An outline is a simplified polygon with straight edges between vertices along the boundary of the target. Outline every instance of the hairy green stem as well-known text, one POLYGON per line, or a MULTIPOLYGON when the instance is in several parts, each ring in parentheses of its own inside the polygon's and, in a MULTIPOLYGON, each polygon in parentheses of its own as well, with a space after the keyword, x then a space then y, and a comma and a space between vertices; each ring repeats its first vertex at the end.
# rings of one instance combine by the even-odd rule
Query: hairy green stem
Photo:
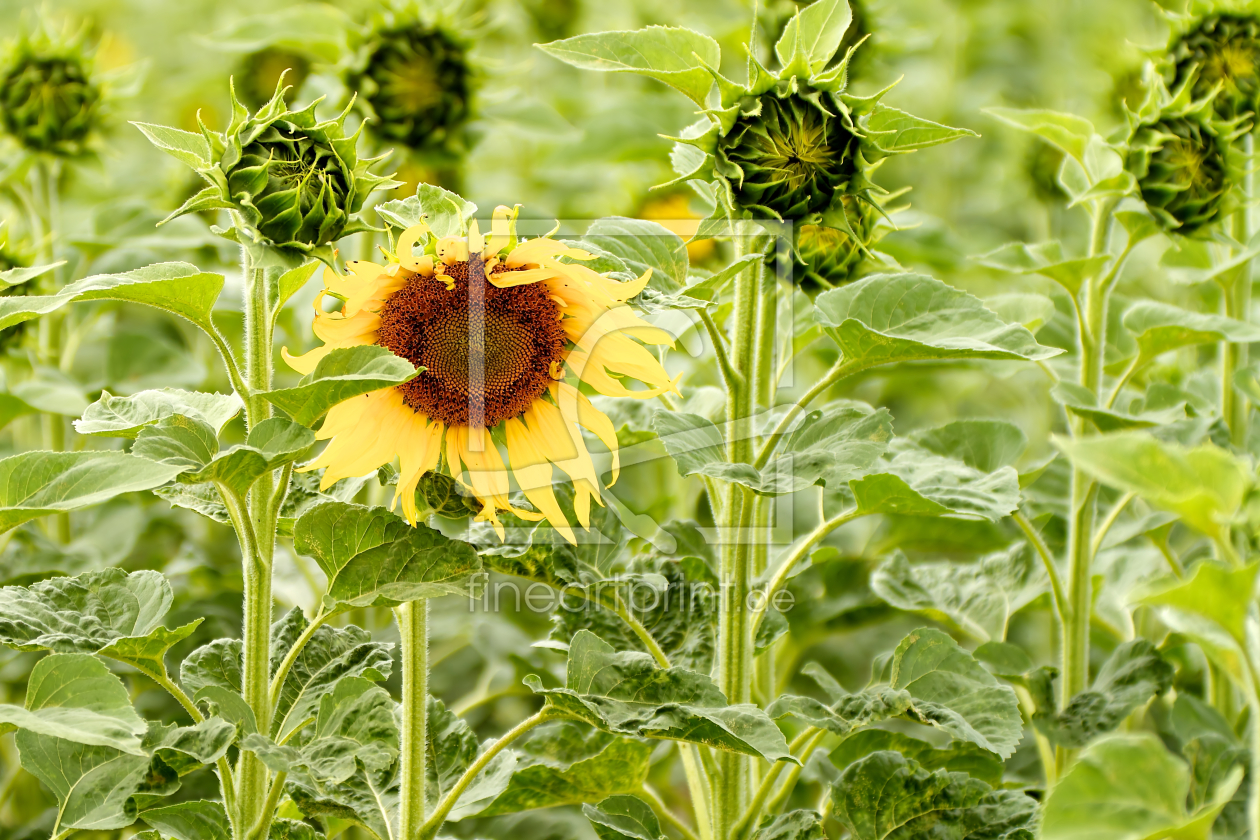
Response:
POLYGON ((1099 552, 1108 532, 1114 525, 1123 511, 1137 494, 1130 492, 1125 494, 1119 499, 1097 527, 1091 547, 1091 556, 1096 556, 1099 552))
POLYGON ((268 836, 276 807, 283 792, 288 773, 283 771, 278 773, 271 783, 263 808, 256 821, 247 834, 246 840, 264 840, 268 836))
POLYGON ((654 811, 661 820, 676 830, 686 840, 699 840, 696 834, 672 812, 658 794, 649 786, 645 784, 641 788, 639 792, 642 797, 648 801, 654 811))
POLYGON ((1046 570, 1051 584, 1052 596, 1060 626, 1060 633, 1067 626, 1071 612, 1071 606, 1068 602, 1057 566, 1048 547, 1032 524, 1020 510, 1012 514, 1013 520, 1022 531, 1041 559, 1046 570))
MULTIPOLYGON (((1231 443, 1241 449, 1246 445, 1249 416, 1248 400, 1234 385, 1235 373, 1248 364, 1248 346, 1242 343, 1224 342, 1222 350, 1221 413, 1229 428, 1231 443)), ((1252 280, 1251 261, 1249 260, 1235 271, 1223 288, 1226 316, 1249 322, 1252 296, 1252 280)), ((1251 158, 1254 143, 1252 135, 1248 134, 1243 139, 1243 153, 1249 162, 1242 186, 1242 202, 1231 218, 1231 236, 1246 249, 1250 236, 1249 212, 1253 191, 1253 179, 1251 158)))
POLYGON ((401 767, 399 840, 412 839, 425 823, 426 813, 427 702, 428 690, 428 600, 423 599, 397 607, 396 613, 401 639, 402 693, 401 767))
MULTIPOLYGON (((448 792, 444 795, 432 814, 419 829, 418 840, 433 840, 461 795, 480 773, 499 753, 533 728, 555 717, 552 711, 545 707, 519 724, 486 748, 466 770, 448 792)), ((405 834, 400 833, 400 840, 414 840, 405 834)))
POLYGON ((859 366, 846 364, 843 358, 836 362, 830 370, 795 403, 788 410, 762 445, 754 465, 759 469, 765 466, 774 452, 779 442, 799 415, 803 411, 819 396, 837 382, 859 371, 859 366))
MULTIPOLYGON (((272 614, 272 564, 275 541, 275 511, 271 505, 276 492, 273 474, 265 473, 254 484, 247 496, 244 523, 233 517, 241 541, 244 584, 242 682, 244 699, 254 713, 260 733, 269 733, 271 721, 270 664, 270 629, 272 614)), ((270 416, 270 404, 255 395, 271 388, 272 335, 267 325, 269 309, 265 271, 252 265, 247 254, 243 251, 243 307, 245 315, 246 363, 245 378, 250 394, 244 394, 247 426, 251 429, 270 416)), ((252 826, 264 815, 268 793, 268 770, 253 752, 242 750, 237 773, 239 826, 252 826)))
POLYGON ((809 726, 789 743, 789 751, 800 759, 801 765, 790 765, 784 761, 775 762, 762 779, 745 813, 735 828, 733 840, 744 840, 757 828, 764 813, 774 813, 790 793, 795 784, 804 763, 826 736, 826 730, 809 726), (789 775, 774 798, 770 799, 779 775, 790 767, 789 775))
POLYGON ((269 689, 269 700, 272 710, 276 708, 284 682, 292 666, 301 652, 317 630, 332 618, 333 614, 320 609, 295 642, 277 668, 272 678, 269 689))

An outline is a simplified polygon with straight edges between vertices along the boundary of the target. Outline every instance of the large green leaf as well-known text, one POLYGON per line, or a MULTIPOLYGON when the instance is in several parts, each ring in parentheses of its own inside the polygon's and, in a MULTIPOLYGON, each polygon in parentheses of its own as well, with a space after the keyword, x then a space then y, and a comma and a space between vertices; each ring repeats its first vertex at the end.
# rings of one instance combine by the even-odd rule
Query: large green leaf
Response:
POLYGON ((767 715, 775 719, 790 716, 803 721, 812 726, 826 729, 835 734, 844 736, 859 728, 904 715, 911 711, 913 699, 907 691, 880 686, 849 695, 836 698, 828 705, 814 698, 794 695, 780 695, 766 709, 767 715))
POLYGON ((1009 686, 1003 685, 945 633, 931 628, 922 628, 908 635, 897 647, 891 663, 891 686, 909 691, 914 700, 915 716, 925 723, 940 728, 956 738, 974 743, 1005 758, 1011 756, 1022 737, 1022 720, 1015 693, 1009 686))
POLYGON ((982 557, 971 563, 933 562, 911 564, 904 554, 898 551, 880 565, 871 576, 871 589, 892 606, 945 623, 980 641, 1004 640, 1010 617, 1043 594, 1047 585, 1044 568, 1028 546, 1019 544, 1012 548, 982 557))
POLYGON ((666 293, 681 289, 687 283, 689 263, 686 247, 679 236, 658 222, 620 217, 606 217, 593 222, 576 246, 593 245, 597 253, 603 252, 617 258, 636 278, 648 270, 653 271, 648 286, 666 293))
MULTIPOLYGON (((86 745, 21 729, 16 736, 22 767, 36 777, 52 792, 58 803, 58 819, 61 828, 109 830, 128 826, 136 819, 137 807, 132 798, 148 786, 151 764, 150 757, 120 751, 110 747, 86 745)), ((152 780, 165 787, 170 780, 159 778, 152 780)))
POLYGON ((780 814, 767 816, 763 818, 752 840, 826 840, 827 836, 822 824, 822 819, 816 811, 808 810, 798 810, 780 814))
POLYGON ((139 817, 155 829, 175 840, 228 840, 232 836, 230 824, 224 806, 218 801, 197 800, 146 810, 140 813, 139 817))
POLYGON ((995 522, 1017 510, 1019 501, 1019 478, 1013 467, 1003 466, 991 473, 982 472, 961 461, 939 455, 900 441, 890 452, 891 457, 873 464, 868 475, 848 482, 861 512, 923 516, 941 516, 958 515, 984 518, 995 522))
POLYGON ((0 461, 0 531, 7 531, 23 523, 48 514, 70 511, 100 503, 123 493, 151 489, 167 483, 179 473, 181 469, 119 452, 105 451, 59 452, 33 451, 11 456, 0 461))
POLYGON ((441 238, 464 235, 468 230, 468 223, 477 209, 476 205, 455 194, 435 185, 420 183, 414 196, 382 203, 376 207, 376 212, 389 223, 399 228, 405 229, 421 223, 426 224, 434 236, 441 238))
POLYGON ((721 63, 720 48, 712 38, 683 28, 650 26, 640 30, 591 33, 540 45, 540 49, 565 62, 582 69, 612 72, 627 72, 652 77, 672 86, 689 97, 701 108, 706 107, 706 97, 714 80, 701 62, 717 68, 721 63))
POLYGON ((1126 311, 1123 320, 1124 326, 1135 335, 1139 350, 1138 366, 1144 365, 1166 352, 1193 345, 1220 342, 1250 343, 1260 341, 1260 327, 1220 315, 1193 312, 1155 301, 1140 301, 1126 311))
POLYGON ((1209 443, 1192 448, 1162 441, 1148 433, 1133 431, 1071 439, 1053 437, 1055 445, 1067 455, 1075 466, 1108 485, 1138 494, 1156 507, 1177 514, 1188 525, 1210 536, 1218 536, 1237 510, 1251 481, 1248 468, 1233 455, 1209 443))
MULTIPOLYGON (((429 810, 435 809, 439 801, 448 794, 482 751, 478 744, 477 736, 467 722, 446 708, 442 702, 430 696, 428 701, 426 726, 429 745, 426 771, 428 782, 426 793, 429 810)), ((480 813, 508 787, 517 763, 517 754, 505 749, 492 759, 463 791, 448 815, 448 821, 453 822, 480 813)))
MULTIPOLYGON (((280 742, 297 727, 318 713, 321 699, 341 680, 347 677, 361 677, 374 681, 387 679, 392 670, 391 644, 373 641, 370 633, 353 625, 337 628, 324 625, 314 632, 295 660, 282 686, 276 706, 271 735, 280 742)), ((273 627, 273 636, 282 635, 272 644, 277 656, 283 656, 290 646, 284 640, 292 640, 307 626, 300 610, 296 609, 273 627)))
POLYGON ((986 473, 994 472, 1005 466, 1014 466, 1027 448, 1028 440, 1023 431, 1016 425, 1007 421, 995 419, 974 419, 970 418, 954 421, 939 427, 913 435, 918 446, 936 454, 961 460, 968 466, 986 473))
POLYGON ((820 294, 816 301, 818 319, 843 352, 845 365, 854 371, 890 363, 925 360, 980 359, 1043 360, 1063 352, 1039 345, 1033 335, 1021 325, 1004 323, 978 299, 928 276, 908 273, 872 275, 847 286, 820 294))
POLYGON ((243 404, 235 394, 202 393, 169 388, 157 390, 142 391, 130 396, 116 397, 106 392, 84 412, 82 418, 74 423, 76 431, 84 435, 131 438, 135 439, 141 429, 173 415, 180 415, 199 420, 209 425, 216 433, 242 410, 243 404))
POLYGON ((260 395, 284 411, 296 422, 310 427, 333 406, 357 396, 406 382, 419 373, 409 362, 395 355, 386 348, 373 345, 363 345, 336 349, 320 360, 312 373, 302 378, 298 385, 292 388, 273 390, 260 395))
POLYGON ((1167 837, 1179 840, 1209 840, 1212 824, 1243 778, 1241 767, 1222 782, 1208 803, 1191 814, 1186 807, 1190 786, 1189 769, 1182 760, 1172 755, 1154 735, 1146 734, 1113 735, 1086 748, 1072 767, 1062 776, 1045 801, 1042 840, 1148 840, 1167 837))
POLYGON ((1150 642, 1144 639, 1137 639, 1118 646, 1099 671, 1091 688, 1072 697, 1066 707, 1060 711, 1039 710, 1033 719, 1034 724, 1053 745, 1079 749, 1100 735, 1114 730, 1134 710, 1168 689, 1172 685, 1173 669, 1150 642))
POLYGON ((650 806, 637 797, 623 794, 610 797, 595 805, 587 804, 583 806, 583 811, 599 840, 665 840, 658 818, 650 806))
POLYGON ((903 733, 880 729, 865 729, 844 739, 829 755, 832 764, 840 770, 873 753, 881 751, 893 751, 913 760, 928 770, 942 769, 954 772, 961 772, 992 785, 998 785, 1001 781, 1004 769, 1003 762, 992 753, 968 742, 954 741, 942 748, 903 733))
POLYGON ((130 696, 120 680, 97 659, 85 653, 52 654, 37 662, 28 681, 25 706, 0 705, 0 722, 10 731, 15 727, 23 731, 83 745, 91 745, 136 755, 145 755, 140 739, 146 730, 145 724, 132 707, 130 696))
POLYGON ((615 652, 612 647, 587 630, 578 631, 570 644, 566 687, 547 690, 536 676, 529 677, 526 683, 560 715, 583 721, 614 734, 685 741, 762 757, 771 761, 792 759, 783 735, 763 711, 752 705, 731 705, 709 677, 681 668, 659 669, 649 655, 636 652, 615 652))
POLYGON ((746 486, 761 494, 774 495, 796 492, 817 483, 836 486, 869 472, 878 461, 892 435, 892 417, 885 408, 876 410, 860 404, 841 404, 810 413, 797 428, 786 435, 775 457, 761 471, 748 464, 726 463, 725 444, 720 429, 702 416, 679 412, 656 412, 652 426, 684 475, 701 474, 746 486))
POLYGON ((479 816, 484 817, 555 806, 597 802, 611 795, 638 791, 646 780, 652 751, 650 744, 597 731, 591 733, 578 724, 570 722, 556 722, 537 732, 523 747, 509 784, 479 816))
POLYGON ((314 557, 328 578, 327 602, 352 606, 389 605, 461 591, 459 583, 481 568, 480 558, 468 543, 451 539, 423 525, 411 526, 388 509, 337 502, 325 502, 309 510, 298 519, 294 528, 294 544, 297 552, 314 557))
POLYGON ((849 765, 832 786, 832 804, 834 814, 854 840, 929 840, 940 837, 998 840, 1033 840, 1036 823, 1036 802, 1019 791, 994 790, 986 783, 962 773, 943 769, 927 770, 913 760, 893 751, 877 751, 849 765))
POLYGON ((1036 135, 1050 142, 1083 164, 1088 145, 1095 132, 1094 125, 1084 118, 1071 114, 1041 109, 1022 109, 991 107, 983 111, 1009 125, 1036 135))
POLYGON ((208 332, 214 330, 211 313, 224 284, 223 276, 204 272, 189 263, 171 262, 152 265, 126 273, 93 275, 71 284, 51 295, 6 296, 0 302, 0 330, 56 310, 73 301, 113 300, 139 303, 162 309, 185 318, 208 332))
POLYGON ((1188 579, 1172 579, 1153 583, 1143 592, 1135 593, 1137 603, 1171 608, 1198 616, 1220 626, 1241 646, 1246 646, 1246 624, 1250 606, 1255 600, 1257 574, 1260 570, 1260 563, 1254 562, 1241 568, 1231 569, 1209 561, 1202 561, 1195 567, 1193 575, 1188 579))
POLYGON ((1074 296, 1078 294, 1083 283, 1097 274, 1110 261, 1110 256, 1105 254, 1089 257, 1073 258, 1064 255, 1060 244, 1057 240, 1033 245, 1015 242, 1001 247, 978 258, 981 264, 1001 271, 1024 275, 1037 274, 1053 280, 1074 296))

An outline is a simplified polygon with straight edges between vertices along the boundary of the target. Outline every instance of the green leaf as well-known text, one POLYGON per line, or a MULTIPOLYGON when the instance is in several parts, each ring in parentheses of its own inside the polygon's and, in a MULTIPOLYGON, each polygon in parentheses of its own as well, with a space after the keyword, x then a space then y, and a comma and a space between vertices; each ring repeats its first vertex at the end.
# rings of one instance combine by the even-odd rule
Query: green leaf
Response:
POLYGON ((259 395, 290 415, 294 422, 310 427, 333 406, 357 396, 405 382, 414 377, 418 372, 409 362, 396 356, 386 348, 373 345, 363 345, 354 347, 334 349, 320 361, 313 372, 303 378, 297 387, 266 392, 259 395))
POLYGON ((1044 594, 1047 585, 1044 569, 1030 548, 1022 543, 1012 548, 982 557, 971 563, 956 563, 948 561, 911 564, 902 552, 897 551, 880 565, 871 576, 870 586, 873 592, 894 607, 919 614, 953 627, 979 641, 1004 640, 1011 616, 1044 594))
POLYGON ((694 414, 660 411, 653 416, 653 428, 677 464, 681 475, 701 474, 746 486, 761 494, 777 495, 795 492, 817 483, 836 486, 866 473, 876 464, 892 435, 892 418, 886 409, 875 410, 862 404, 835 405, 809 414, 798 427, 786 435, 775 458, 760 472, 749 464, 731 464, 726 461, 725 442, 718 427, 705 418, 694 414))
POLYGON ((176 840, 228 840, 232 836, 230 824, 223 805, 216 801, 197 800, 143 811, 138 816, 155 829, 176 840))
POLYGON ((1016 425, 1007 421, 994 419, 962 419, 915 435, 914 440, 921 447, 935 454, 960 460, 968 466, 985 473, 991 473, 1007 466, 1014 466, 1027 448, 1028 440, 1023 431, 1016 425))
POLYGON ((25 707, 0 704, 0 722, 29 734, 136 755, 145 755, 139 736, 147 730, 145 724, 132 707, 130 696, 119 678, 111 673, 99 660, 87 654, 67 653, 50 655, 37 662, 28 681, 25 707))
POLYGON ((1168 690, 1172 685, 1173 669, 1160 655, 1155 646, 1145 639, 1137 639, 1118 646, 1101 668, 1091 688, 1072 697, 1067 706, 1061 711, 1041 710, 1033 717, 1034 724, 1053 745, 1069 748, 1081 748, 1102 734, 1113 731, 1135 709, 1168 690))
POLYGON ((837 698, 829 705, 813 698, 793 695, 782 695, 774 700, 766 709, 766 715, 776 720, 786 716, 797 718, 812 726, 826 729, 835 734, 844 736, 859 728, 904 715, 911 709, 913 699, 907 691, 892 689, 885 686, 866 689, 858 693, 837 698))
POLYGON ((0 643, 21 650, 47 650, 63 653, 95 653, 121 637, 144 638, 160 627, 160 622, 172 603, 171 587, 162 573, 146 570, 128 573, 120 569, 110 568, 73 577, 54 578, 36 583, 29 587, 13 586, 0 588, 0 643))
POLYGON ((714 39, 684 28, 650 26, 636 31, 614 31, 579 35, 571 38, 540 45, 540 49, 558 59, 581 69, 614 72, 629 72, 657 79, 677 89, 702 108, 706 107, 706 98, 714 80, 702 63, 714 68, 721 64, 720 48, 714 39))
POLYGON ((129 636, 116 639, 98 651, 99 655, 108 657, 127 664, 151 675, 162 675, 166 674, 165 655, 172 647, 185 639, 194 632, 204 619, 198 618, 173 630, 160 626, 141 637, 129 636))
POLYGON ((607 798, 597 805, 585 804, 583 811, 599 840, 665 840, 657 817, 649 805, 637 797, 629 795, 618 795, 607 798))
POLYGON ((294 545, 298 552, 315 558, 328 579, 327 601, 352 606, 389 605, 461 591, 459 583, 481 568, 480 559, 470 544, 451 539, 423 525, 413 527, 386 508, 364 506, 340 502, 327 502, 310 509, 297 520, 294 529, 294 545))
POLYGON ((823 293, 814 301, 820 322, 842 350, 846 367, 854 372, 878 365, 921 360, 998 359, 1038 361, 1052 357, 1063 351, 1041 346, 1023 326, 1003 322, 978 299, 928 276, 913 274, 871 275, 847 286, 823 293))
POLYGON ((587 630, 579 630, 570 644, 566 688, 544 689, 539 678, 531 676, 527 683, 535 693, 542 694, 555 712, 615 734, 685 741, 770 759, 793 761, 782 734, 761 709, 748 704, 732 706, 708 677, 682 668, 659 669, 649 655, 636 652, 614 652, 612 647, 587 630))
POLYGON ((221 432, 224 425, 242 411, 243 405, 235 394, 200 393, 168 388, 158 390, 142 391, 130 396, 116 397, 104 391, 100 399, 88 406, 81 419, 74 422, 77 433, 84 435, 135 439, 141 430, 173 415, 180 415, 201 421, 210 426, 216 434, 221 432))
POLYGON ((139 429, 131 452, 137 456, 157 463, 179 468, 181 472, 200 470, 212 461, 219 452, 219 442, 214 429, 203 421, 175 414, 139 429))
POLYGON ((65 264, 66 261, 62 260, 54 263, 34 266, 17 266, 0 272, 0 288, 10 288, 21 284, 47 273, 52 270, 65 264))
POLYGON ((172 262, 156 264, 125 273, 93 275, 71 284, 51 295, 7 296, 0 300, 0 330, 56 310, 70 302, 108 300, 138 303, 155 307, 187 319, 204 330, 212 332, 214 328, 211 313, 224 283, 222 275, 207 273, 188 263, 172 262))
MULTIPOLYGON (((21 729, 17 734, 15 742, 20 754, 22 767, 40 780, 53 794, 57 801, 61 828, 110 830, 128 826, 135 820, 137 809, 132 797, 150 782, 151 757, 123 752, 109 747, 83 745, 21 729)), ((158 778, 153 780, 161 783, 167 780, 158 778)))
POLYGON ((199 133, 194 133, 164 126, 133 121, 131 124, 138 128, 154 146, 196 170, 206 169, 211 166, 211 150, 205 137, 199 133))
POLYGON ((753 264, 763 259, 762 254, 750 254, 737 259, 722 269, 709 276, 698 279, 689 276, 690 281, 686 287, 679 291, 682 296, 688 297, 713 303, 725 287, 733 278, 753 264))
POLYGON ((0 460, 0 531, 7 531, 23 523, 48 514, 75 510, 102 502, 124 493, 151 489, 169 482, 181 469, 123 453, 106 451, 56 452, 33 451, 16 455, 0 460))
MULTIPOLYGON (((320 708, 321 699, 341 680, 348 677, 360 677, 373 681, 385 680, 392 671, 393 659, 390 652, 392 645, 373 641, 369 632, 352 625, 338 629, 325 625, 316 630, 295 660, 282 686, 273 718, 272 736, 280 742, 306 720, 315 717, 320 708)), ((295 608, 296 618, 292 628, 295 635, 305 627, 306 621, 295 608)), ((289 646, 280 641, 274 647, 279 657, 289 646)), ((276 624, 281 627, 290 619, 286 617, 276 624)))
POLYGON ((689 260, 686 248, 680 237, 657 222, 621 217, 609 217, 595 220, 576 246, 591 244, 598 250, 615 256, 638 277, 651 268, 652 274, 648 287, 665 292, 679 291, 687 282, 689 260))
POLYGON ((1020 109, 993 107, 982 109, 986 113, 1009 125, 1036 135, 1048 141, 1084 165, 1086 152, 1091 139, 1096 133, 1092 124, 1087 120, 1076 115, 1037 109, 1020 109))
POLYGON ((598 802, 612 795, 637 791, 647 779, 652 746, 641 741, 613 736, 597 731, 591 733, 579 724, 568 722, 556 722, 538 730, 524 746, 508 785, 478 817, 485 817, 556 806, 598 802))
POLYGON ((1191 345, 1221 342, 1248 343, 1260 341, 1260 327, 1220 315, 1197 313, 1153 301, 1141 301, 1126 310, 1123 321, 1124 325, 1136 338, 1140 353, 1136 365, 1140 367, 1166 352, 1191 345))
POLYGON ((1235 457, 1210 443, 1191 448, 1164 442, 1148 433, 1132 431, 1070 439, 1052 437, 1054 444, 1069 457, 1075 466, 1107 485, 1142 496, 1153 506, 1179 515, 1187 525, 1213 537, 1219 536, 1240 506, 1250 482, 1249 470, 1235 457))
POLYGON ((940 728, 956 738, 974 743, 1005 758, 1011 756, 1022 737, 1022 720, 1014 690, 1002 684, 943 632, 929 628, 921 628, 908 635, 899 645, 893 655, 891 687, 907 690, 915 700, 914 708, 921 722, 940 728))
POLYGON ((1187 798, 1190 787, 1189 769, 1180 759, 1172 755, 1153 734, 1112 735, 1087 747, 1073 766, 1062 776, 1045 801, 1042 840, 1147 840, 1172 836, 1181 840, 1209 840, 1212 824, 1243 778, 1241 768, 1233 772, 1217 789, 1214 799, 1193 813, 1187 811, 1187 798))
POLYGON ((968 742, 955 741, 943 748, 934 747, 931 743, 897 732, 881 729, 865 729, 844 739, 829 755, 832 765, 841 770, 873 753, 881 751, 894 751, 916 762, 928 770, 943 770, 963 773, 992 785, 1000 784, 1004 769, 1003 762, 992 753, 968 742))
POLYGON ((986 783, 962 773, 941 769, 930 771, 897 752, 880 751, 872 753, 849 765, 832 786, 833 813, 855 840, 927 840, 934 837, 987 838, 994 840, 1033 840, 1036 823, 1036 802, 1019 791, 994 790, 986 783))
POLYGON ((247 445, 263 454, 268 469, 275 469, 300 458, 315 443, 315 433, 308 428, 283 418, 267 418, 251 429, 247 438, 247 445))
MULTIPOLYGON (((427 736, 429 740, 428 759, 426 765, 427 784, 426 795, 429 810, 435 809, 439 801, 450 791, 480 754, 477 737, 467 722, 446 708, 442 702, 430 696, 427 705, 427 736)), ((475 814, 479 814, 508 787, 518 760, 514 752, 504 750, 494 757, 462 793, 448 816, 448 821, 454 822, 475 814)))
POLYGON ((962 462, 902 443, 891 459, 881 461, 871 467, 869 475, 849 482, 860 512, 871 514, 877 513, 919 516, 939 516, 958 515, 980 517, 996 522, 1018 509, 1019 497, 1018 475, 1012 467, 1004 466, 991 473, 984 473, 962 462))
MULTIPOLYGON (((269 297, 270 305, 272 310, 270 319, 274 330, 274 323, 287 302, 307 283, 321 264, 318 260, 313 260, 304 264, 288 270, 275 279, 269 297)), ((273 282, 268 274, 268 283, 273 282)))
POLYGON ((1197 565, 1192 576, 1187 580, 1177 579, 1151 585, 1147 593, 1137 595, 1135 603, 1169 607, 1205 618, 1219 625, 1241 646, 1246 647, 1246 624, 1249 607, 1255 596, 1257 573, 1260 569, 1260 563, 1252 563, 1242 568, 1230 569, 1209 561, 1203 561, 1197 565))
POLYGON ((461 236, 468 232, 468 223, 477 209, 476 205, 438 186, 422 183, 417 186, 417 195, 382 203, 376 207, 377 213, 390 224, 403 229, 425 223, 437 238, 461 236))
POLYGON ((827 836, 818 813, 811 810, 798 810, 787 813, 767 816, 763 818, 752 840, 826 840, 827 836))
POLYGON ((1074 296, 1078 294, 1085 281, 1093 277, 1106 266, 1111 258, 1105 254, 1092 257, 1068 258, 1064 256, 1059 242, 1052 241, 1031 245, 1015 242, 1001 247, 978 258, 980 264, 998 270, 1021 275, 1037 274, 1053 280, 1074 296))
POLYGON ((181 726, 151 722, 142 744, 146 750, 157 755, 181 776, 201 767, 212 764, 225 755, 236 738, 237 730, 235 724, 213 715, 192 726, 181 726))
POLYGON ((180 671, 180 680, 188 694, 197 695, 207 686, 222 687, 240 693, 242 686, 241 662, 242 652, 241 641, 237 639, 218 639, 196 649, 182 661, 180 671))
POLYGON ((936 123, 879 103, 863 126, 864 132, 879 149, 890 154, 904 153, 947 143, 963 137, 979 137, 977 133, 968 129, 958 129, 936 123))
POLYGON ((847 0, 818 0, 797 12, 784 28, 782 34, 774 46, 775 53, 782 65, 789 66, 799 56, 803 58, 811 74, 818 75, 835 55, 852 20, 852 14, 847 0))

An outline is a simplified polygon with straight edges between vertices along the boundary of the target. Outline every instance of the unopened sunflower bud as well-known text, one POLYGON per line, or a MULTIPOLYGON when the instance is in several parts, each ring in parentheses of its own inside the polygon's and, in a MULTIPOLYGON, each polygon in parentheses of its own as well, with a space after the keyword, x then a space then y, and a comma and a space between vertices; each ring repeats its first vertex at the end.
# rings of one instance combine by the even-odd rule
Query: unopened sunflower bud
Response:
POLYGON ((0 111, 6 132, 30 151, 66 156, 80 155, 97 122, 102 96, 100 89, 93 79, 90 65, 78 44, 58 45, 42 40, 23 39, 17 44, 0 80, 0 111))
POLYGON ((730 182, 735 202, 741 209, 771 213, 779 218, 794 220, 827 209, 837 191, 845 191, 859 170, 859 135, 837 114, 827 108, 818 91, 804 92, 797 84, 783 85, 747 103, 731 129, 717 142, 717 170, 730 182))
POLYGON ((1173 72, 1168 86, 1175 90, 1194 74, 1193 98, 1201 99, 1218 90, 1212 104, 1217 114, 1226 119, 1232 119, 1243 114, 1255 112, 1260 104, 1260 18, 1253 15, 1217 14, 1204 17, 1191 29, 1176 39, 1168 50, 1173 72))
POLYGON ((1126 166, 1136 179, 1142 197, 1151 212, 1166 229, 1185 235, 1197 233, 1221 218, 1232 186, 1227 142, 1205 122, 1194 115, 1161 118, 1152 123, 1138 125, 1130 141, 1126 166))
POLYGON ((465 47, 441 29, 427 27, 418 23, 384 30, 377 34, 361 70, 350 74, 349 85, 359 92, 374 117, 369 129, 383 141, 400 144, 419 152, 460 152, 464 146, 464 135, 471 111, 472 78, 465 47))

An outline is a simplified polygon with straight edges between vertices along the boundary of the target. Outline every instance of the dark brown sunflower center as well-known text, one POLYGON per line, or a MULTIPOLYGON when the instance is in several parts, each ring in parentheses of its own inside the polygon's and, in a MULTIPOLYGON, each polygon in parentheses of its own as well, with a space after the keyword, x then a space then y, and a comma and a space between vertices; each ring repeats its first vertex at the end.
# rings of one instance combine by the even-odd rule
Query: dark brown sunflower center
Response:
MULTIPOLYGON (((565 340, 558 306, 541 282, 501 289, 487 283, 481 258, 477 256, 444 268, 453 285, 449 290, 441 278, 415 275, 383 305, 377 343, 425 370, 399 389, 409 407, 449 426, 484 426, 490 428, 525 411, 553 382, 552 373, 564 358, 565 340)), ((492 274, 510 270, 496 265, 492 274)))

